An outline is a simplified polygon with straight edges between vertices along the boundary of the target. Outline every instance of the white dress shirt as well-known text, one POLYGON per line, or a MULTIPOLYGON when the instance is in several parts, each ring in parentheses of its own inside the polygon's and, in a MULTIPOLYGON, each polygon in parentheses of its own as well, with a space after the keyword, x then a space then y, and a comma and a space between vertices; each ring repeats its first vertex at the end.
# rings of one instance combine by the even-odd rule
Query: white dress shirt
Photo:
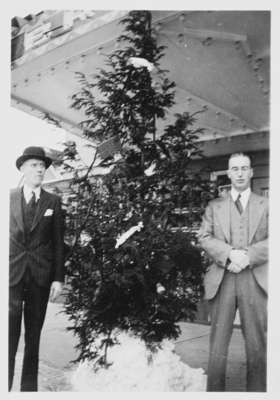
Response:
POLYGON ((237 198, 239 195, 240 193, 240 201, 242 205, 243 209, 244 210, 245 210, 248 203, 251 192, 251 191, 250 187, 246 189, 246 190, 242 192, 238 192, 233 186, 231 189, 231 195, 234 202, 238 199, 237 198))
POLYGON ((28 185, 24 184, 23 188, 23 192, 25 199, 26 203, 28 204, 32 197, 34 191, 35 195, 36 203, 40 198, 41 191, 41 187, 38 187, 34 189, 30 188, 28 185))

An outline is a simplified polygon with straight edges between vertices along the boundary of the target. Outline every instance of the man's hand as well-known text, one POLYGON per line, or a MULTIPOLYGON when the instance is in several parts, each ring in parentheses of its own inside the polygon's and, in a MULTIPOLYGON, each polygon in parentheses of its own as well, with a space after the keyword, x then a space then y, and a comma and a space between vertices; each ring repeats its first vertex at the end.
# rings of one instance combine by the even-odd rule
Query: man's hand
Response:
POLYGON ((246 251, 245 250, 241 250, 233 249, 230 253, 229 258, 231 261, 233 263, 237 265, 242 269, 246 268, 249 265, 250 261, 246 251))
POLYGON ((49 298, 51 302, 54 302, 57 297, 62 293, 63 285, 63 283, 58 281, 54 281, 51 286, 50 292, 50 296, 49 298))
POLYGON ((235 265, 232 261, 227 267, 227 270, 233 273, 238 273, 242 271, 242 268, 236 264, 235 265))

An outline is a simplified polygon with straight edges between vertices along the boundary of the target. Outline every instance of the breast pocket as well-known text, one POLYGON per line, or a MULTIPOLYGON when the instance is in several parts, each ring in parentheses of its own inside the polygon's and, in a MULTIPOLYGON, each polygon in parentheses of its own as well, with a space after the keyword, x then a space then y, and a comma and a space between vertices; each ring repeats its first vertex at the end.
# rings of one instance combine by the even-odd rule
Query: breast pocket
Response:
POLYGON ((53 216, 54 210, 50 208, 46 209, 46 210, 44 214, 45 219, 46 218, 51 217, 53 216))
POLYGON ((41 226, 41 234, 47 236, 51 235, 52 226, 53 222, 53 215, 44 215, 42 218, 40 226, 41 226))

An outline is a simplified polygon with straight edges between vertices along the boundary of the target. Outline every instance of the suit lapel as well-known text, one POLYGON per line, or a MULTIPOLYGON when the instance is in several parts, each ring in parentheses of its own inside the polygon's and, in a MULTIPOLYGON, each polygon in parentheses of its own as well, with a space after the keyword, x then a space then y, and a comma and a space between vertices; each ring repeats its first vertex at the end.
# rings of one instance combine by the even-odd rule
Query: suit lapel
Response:
POLYGON ((260 221, 264 209, 263 206, 263 202, 261 198, 257 196, 253 193, 251 193, 248 204, 249 206, 249 244, 250 244, 252 240, 260 221))
POLYGON ((49 197, 47 193, 42 188, 40 198, 36 211, 34 219, 32 224, 31 231, 33 231, 37 225, 47 208, 49 203, 49 197))
POLYGON ((21 231, 24 232, 23 214, 22 207, 22 189, 18 189, 14 194, 14 199, 12 204, 10 205, 12 213, 13 213, 17 223, 21 231))
POLYGON ((217 208, 217 212, 222 230, 223 230, 225 237, 228 243, 230 242, 230 195, 227 195, 227 196, 223 201, 219 202, 217 208))

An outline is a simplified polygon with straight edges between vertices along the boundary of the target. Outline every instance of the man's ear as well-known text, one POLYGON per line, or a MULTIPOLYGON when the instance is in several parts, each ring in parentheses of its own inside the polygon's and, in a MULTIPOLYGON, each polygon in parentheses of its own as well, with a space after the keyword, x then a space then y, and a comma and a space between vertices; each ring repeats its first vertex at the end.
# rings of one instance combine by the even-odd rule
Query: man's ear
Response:
POLYGON ((227 175, 229 179, 231 179, 230 172, 230 170, 227 170, 227 175))
POLYGON ((253 168, 251 168, 251 179, 253 177, 254 173, 253 168))

